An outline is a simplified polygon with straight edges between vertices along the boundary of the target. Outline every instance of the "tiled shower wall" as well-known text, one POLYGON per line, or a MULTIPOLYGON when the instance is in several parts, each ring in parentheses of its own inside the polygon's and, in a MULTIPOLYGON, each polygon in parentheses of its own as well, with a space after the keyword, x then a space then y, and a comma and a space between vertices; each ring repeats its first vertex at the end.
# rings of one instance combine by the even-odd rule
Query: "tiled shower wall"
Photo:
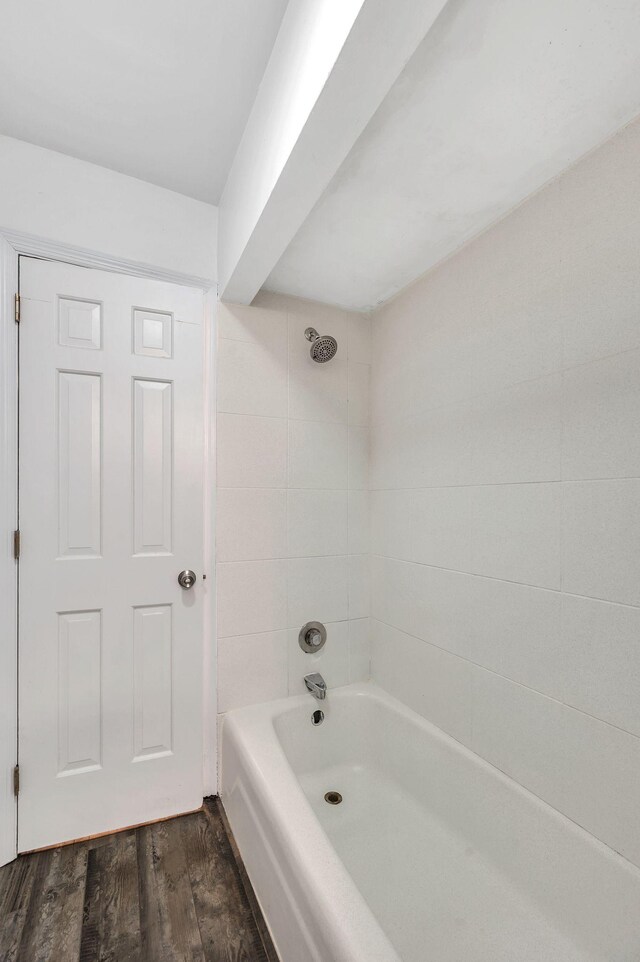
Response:
POLYGON ((296 299, 260 294, 252 307, 218 305, 217 464, 217 611, 219 712, 304 691, 303 675, 320 670, 331 688, 369 677, 369 586, 368 427, 370 370, 370 320, 366 317, 296 299), (338 338, 337 357, 327 364, 312 363, 304 330, 309 326, 338 338), (309 619, 325 622, 329 633, 325 649, 317 655, 304 654, 298 646, 298 631, 309 619))
POLYGON ((383 687, 640 866, 640 124, 629 127, 373 316, 372 388, 372 675, 383 687))

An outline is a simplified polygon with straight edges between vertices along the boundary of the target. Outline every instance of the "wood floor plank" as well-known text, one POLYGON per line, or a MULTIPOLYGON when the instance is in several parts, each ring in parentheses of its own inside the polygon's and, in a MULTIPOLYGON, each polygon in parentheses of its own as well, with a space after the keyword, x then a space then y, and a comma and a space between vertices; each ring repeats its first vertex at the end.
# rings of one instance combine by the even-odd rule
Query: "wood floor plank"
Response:
POLYGON ((165 962, 206 962, 202 945, 179 825, 179 819, 149 826, 142 851, 144 862, 140 867, 140 900, 144 952, 155 952, 160 954, 144 956, 150 959, 158 958, 165 962))
POLYGON ((36 873, 36 863, 34 859, 22 857, 17 859, 3 870, 4 875, 0 889, 0 958, 5 962, 15 962, 23 933, 36 873))
POLYGON ((135 834, 131 832, 113 836, 109 844, 102 844, 88 848, 87 872, 79 962, 141 962, 141 942, 137 850, 135 834))
POLYGON ((17 962, 52 962, 56 960, 76 960, 79 955, 87 860, 87 848, 83 843, 37 854, 40 858, 37 866, 31 898, 25 922, 24 933, 17 955, 17 962))
POLYGON ((233 851, 220 807, 208 799, 204 811, 113 835, 24 856, 0 869, 0 962, 279 962, 238 854, 233 851))
POLYGON ((183 819, 180 827, 183 835, 185 852, 206 962, 262 962, 261 945, 252 915, 234 871, 234 866, 226 839, 220 832, 221 826, 202 812, 198 817, 183 819))
POLYGON ((153 862, 154 856, 151 826, 143 826, 137 830, 136 837, 139 889, 140 922, 141 934, 141 952, 143 960, 162 959, 161 930, 158 902, 157 882, 153 862))

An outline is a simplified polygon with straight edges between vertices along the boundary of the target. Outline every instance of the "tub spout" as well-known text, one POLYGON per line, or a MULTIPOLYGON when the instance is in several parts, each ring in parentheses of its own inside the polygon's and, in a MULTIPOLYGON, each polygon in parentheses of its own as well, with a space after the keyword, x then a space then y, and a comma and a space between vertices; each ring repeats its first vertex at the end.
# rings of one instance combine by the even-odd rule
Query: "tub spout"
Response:
POLYGON ((317 672, 308 675, 304 677, 304 681, 307 688, 314 696, 317 700, 322 700, 326 699, 327 689, 326 683, 321 675, 317 672))

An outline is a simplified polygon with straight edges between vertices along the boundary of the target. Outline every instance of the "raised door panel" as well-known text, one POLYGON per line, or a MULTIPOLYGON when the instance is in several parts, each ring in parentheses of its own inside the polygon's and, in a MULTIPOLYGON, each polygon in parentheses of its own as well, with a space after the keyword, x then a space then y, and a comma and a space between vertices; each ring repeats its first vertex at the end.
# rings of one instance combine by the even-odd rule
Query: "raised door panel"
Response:
POLYGON ((172 753, 172 609, 171 604, 134 608, 134 761, 140 761, 172 753))
POLYGON ((102 346, 102 306, 99 302, 85 301, 73 298, 59 296, 58 301, 58 343, 64 347, 74 347, 92 350, 100 350, 102 346))
POLYGON ((102 616, 100 611, 58 612, 58 775, 74 775, 99 769, 102 763, 102 712, 101 677, 102 616))
POLYGON ((102 461, 101 438, 101 375, 66 371, 58 371, 58 458, 59 554, 60 558, 97 557, 101 555, 101 515, 102 461))
POLYGON ((169 554, 172 550, 173 492, 173 388, 171 382, 139 379, 134 379, 133 421, 134 443, 133 483, 134 487, 134 554, 169 554))
POLYGON ((133 347, 135 355, 165 358, 171 358, 173 354, 173 314, 139 309, 133 309, 133 347))

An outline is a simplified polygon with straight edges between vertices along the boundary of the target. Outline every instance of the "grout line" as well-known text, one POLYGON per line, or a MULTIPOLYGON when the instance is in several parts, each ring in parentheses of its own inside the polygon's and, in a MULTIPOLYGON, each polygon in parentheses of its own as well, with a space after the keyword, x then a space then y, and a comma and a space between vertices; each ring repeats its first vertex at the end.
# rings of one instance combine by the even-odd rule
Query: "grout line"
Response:
POLYGON ((606 726, 617 730, 631 737, 640 741, 640 735, 578 707, 540 690, 527 685, 497 671, 441 646, 429 641, 386 622, 382 619, 371 616, 371 621, 376 621, 385 626, 430 647, 497 677, 509 683, 539 696, 606 726))
MULTIPOLYGON (((218 641, 229 640, 251 636, 266 635, 284 632, 296 631, 300 631, 300 625, 298 623, 287 625, 283 627, 244 632, 235 634, 227 634, 218 636, 218 641)), ((348 625, 352 622, 362 621, 368 619, 372 616, 355 617, 323 622, 328 627, 338 625, 348 625)))
MULTIPOLYGON (((494 397, 520 386, 554 378, 561 378, 564 369, 560 368, 544 373, 510 382, 492 390, 484 391, 455 400, 451 400, 444 403, 426 407, 417 414, 395 417, 380 418, 373 423, 382 424, 396 422, 416 422, 437 411, 461 409, 471 406, 482 399, 494 397)), ((402 362, 396 369, 400 372, 406 367, 406 363, 402 362)))
POLYGON ((259 486, 261 485, 249 486, 245 485, 241 486, 218 485, 216 490, 249 491, 278 491, 282 492, 293 491, 300 491, 317 493, 350 493, 354 491, 366 491, 369 489, 362 487, 354 487, 350 488, 344 487, 302 487, 294 486, 288 487, 280 485, 274 486, 259 486))
MULTIPOLYGON (((598 844, 606 848, 622 859, 633 868, 636 872, 640 869, 640 865, 632 860, 610 844, 570 816, 564 811, 538 793, 531 787, 517 777, 511 772, 507 770, 494 761, 490 760, 475 747, 473 741, 473 704, 472 707, 472 722, 471 735, 468 741, 462 741, 460 737, 451 733, 430 719, 425 715, 408 705, 399 698, 398 701, 410 710, 415 711, 418 715, 461 746, 472 753, 484 764, 496 770, 515 784, 520 788, 527 792, 537 799, 543 804, 569 821, 577 827, 580 831, 585 833, 595 840, 598 844)), ((543 697, 550 697, 538 692, 534 689, 531 689, 534 693, 539 694, 543 697)), ((565 707, 578 711, 578 709, 572 709, 572 706, 565 706, 564 703, 559 703, 565 707)), ((375 684, 379 684, 372 675, 371 680, 375 684)), ((622 729, 624 734, 633 734, 622 729)), ((386 690, 383 685, 379 685, 385 692, 386 690)), ((410 636, 419 641, 415 636, 410 636)), ((594 718, 597 722, 601 719, 594 718)), ((506 682, 510 680, 505 677, 506 682)), ((382 625, 387 623, 380 622, 382 625)), ((519 687, 525 687, 520 684, 519 687)), ((402 629, 394 629, 400 631, 402 629)))
POLYGON ((486 580, 525 587, 535 590, 548 592, 554 594, 567 596, 636 610, 640 610, 640 605, 616 601, 596 596, 592 596, 555 588, 502 578, 495 576, 468 571, 422 562, 404 559, 389 555, 382 555, 372 551, 371 557, 419 567, 425 567, 470 577, 480 578, 486 580))
POLYGON ((340 560, 348 560, 353 557, 363 558, 370 557, 369 552, 344 552, 319 555, 314 555, 275 557, 242 559, 222 561, 216 561, 217 565, 223 566, 270 563, 283 563, 308 561, 327 560, 339 561, 340 560))
MULTIPOLYGON (((396 422, 405 423, 417 422, 422 418, 437 411, 460 409, 472 405, 482 399, 494 397, 520 386, 558 377, 564 386, 564 375, 573 371, 636 352, 640 353, 640 345, 635 346, 567 366, 564 365, 564 351, 561 345, 561 366, 545 373, 505 383, 499 387, 484 391, 455 400, 427 407, 418 414, 407 415, 399 417, 383 417, 371 422, 377 425, 396 422)), ((396 368, 399 371, 406 366, 406 362, 396 368)))
POLYGON ((619 357, 636 352, 640 353, 640 344, 633 347, 626 348, 620 351, 615 351, 611 353, 604 354, 591 359, 567 366, 564 365, 564 343, 563 345, 563 361, 562 374, 567 373, 619 357))
POLYGON ((593 478, 569 478, 547 479, 531 481, 496 482, 477 482, 442 485, 426 485, 399 487, 374 487, 370 488, 371 493, 384 492, 400 493, 406 491, 448 490, 454 488, 517 487, 530 486, 580 484, 596 484, 612 482, 640 481, 640 476, 635 475, 631 476, 624 476, 593 478))
POLYGON ((266 420, 305 422, 316 424, 323 424, 339 426, 362 427, 370 428, 369 422, 362 421, 352 422, 347 419, 337 419, 302 417, 290 415, 268 415, 262 414, 231 411, 226 411, 218 407, 216 413, 220 415, 249 418, 258 418, 266 420))

